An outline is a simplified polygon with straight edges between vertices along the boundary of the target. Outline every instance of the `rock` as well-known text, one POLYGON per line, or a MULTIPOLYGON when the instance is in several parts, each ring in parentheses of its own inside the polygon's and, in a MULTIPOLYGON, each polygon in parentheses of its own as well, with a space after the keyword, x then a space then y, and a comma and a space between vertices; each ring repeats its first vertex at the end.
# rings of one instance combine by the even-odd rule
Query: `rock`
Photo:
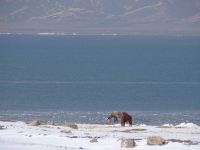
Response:
POLYGON ((0 130, 5 129, 4 126, 0 125, 0 130))
POLYGON ((71 128, 74 129, 78 129, 78 125, 74 124, 67 124, 66 126, 71 128))
POLYGON ((73 133, 69 130, 62 130, 59 132, 64 133, 73 133))
POLYGON ((147 138, 147 144, 150 145, 162 145, 166 144, 165 140, 163 138, 159 136, 151 136, 147 138))
POLYGON ((92 138, 90 141, 90 143, 94 143, 98 142, 97 138, 92 138))
POLYGON ((42 124, 41 121, 37 120, 33 120, 35 121, 30 122, 30 125, 34 126, 38 126, 42 124))
MULTIPOLYGON (((194 142, 190 140, 171 139, 167 140, 168 142, 177 142, 177 143, 184 143, 185 145, 195 145, 196 144, 196 142, 194 142)), ((198 142, 197 143, 198 143, 198 142)))
POLYGON ((124 148, 132 148, 136 146, 136 144, 134 140, 135 139, 122 139, 121 142, 121 147, 124 148))
POLYGON ((133 132, 146 131, 148 129, 136 128, 135 129, 131 129, 120 131, 123 132, 129 133, 133 132))

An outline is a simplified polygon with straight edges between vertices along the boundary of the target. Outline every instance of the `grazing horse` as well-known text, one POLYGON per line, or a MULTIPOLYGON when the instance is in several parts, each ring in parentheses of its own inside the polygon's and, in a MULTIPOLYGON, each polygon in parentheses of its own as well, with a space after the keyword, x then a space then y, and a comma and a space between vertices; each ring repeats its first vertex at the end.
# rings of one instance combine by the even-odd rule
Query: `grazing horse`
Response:
POLYGON ((117 123, 118 122, 118 118, 121 118, 121 112, 115 111, 114 111, 109 115, 108 119, 110 124, 111 124, 111 119, 113 118, 114 119, 114 123, 117 123))
POLYGON ((126 124, 128 122, 130 127, 131 125, 132 127, 132 116, 131 116, 126 112, 113 111, 108 118, 108 119, 110 122, 111 124, 111 119, 114 118, 114 123, 119 121, 118 120, 119 118, 121 122, 121 126, 125 126, 125 122, 126 124))

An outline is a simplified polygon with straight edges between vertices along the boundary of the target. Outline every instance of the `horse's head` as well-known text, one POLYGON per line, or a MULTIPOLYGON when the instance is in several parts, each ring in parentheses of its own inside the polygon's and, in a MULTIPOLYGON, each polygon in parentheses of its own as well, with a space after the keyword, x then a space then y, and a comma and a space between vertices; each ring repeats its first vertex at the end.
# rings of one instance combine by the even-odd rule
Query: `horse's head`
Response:
POLYGON ((110 125, 111 123, 112 115, 111 115, 107 117, 107 119, 109 122, 110 125))
POLYGON ((114 115, 111 113, 112 114, 108 116, 107 121, 108 119, 110 124, 111 122, 112 117, 114 120, 113 119, 114 123, 118 122, 118 119, 116 115, 114 115))
POLYGON ((111 116, 109 116, 108 115, 107 120, 111 120, 111 116))

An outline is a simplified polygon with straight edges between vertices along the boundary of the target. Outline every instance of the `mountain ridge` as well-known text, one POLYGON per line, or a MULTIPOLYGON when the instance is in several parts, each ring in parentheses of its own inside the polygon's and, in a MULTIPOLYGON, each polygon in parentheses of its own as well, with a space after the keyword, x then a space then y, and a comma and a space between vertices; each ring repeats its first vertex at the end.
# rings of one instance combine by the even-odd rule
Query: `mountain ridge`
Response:
POLYGON ((36 0, 38 1, 30 0, 0 0, 0 32, 23 33, 30 33, 51 32, 66 33, 93 34, 111 33, 124 34, 200 34, 200 0, 150 0, 152 1, 144 0, 102 0, 36 0))

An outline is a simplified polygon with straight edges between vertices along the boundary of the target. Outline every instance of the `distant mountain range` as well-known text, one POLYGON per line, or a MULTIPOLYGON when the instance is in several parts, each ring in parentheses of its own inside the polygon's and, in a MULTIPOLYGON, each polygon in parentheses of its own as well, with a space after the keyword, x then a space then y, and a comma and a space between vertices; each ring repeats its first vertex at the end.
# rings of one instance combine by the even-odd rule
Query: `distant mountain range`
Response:
POLYGON ((63 33, 70 34, 74 33, 81 34, 179 34, 200 34, 200 0, 0 0, 0 32, 21 33, 63 33))

